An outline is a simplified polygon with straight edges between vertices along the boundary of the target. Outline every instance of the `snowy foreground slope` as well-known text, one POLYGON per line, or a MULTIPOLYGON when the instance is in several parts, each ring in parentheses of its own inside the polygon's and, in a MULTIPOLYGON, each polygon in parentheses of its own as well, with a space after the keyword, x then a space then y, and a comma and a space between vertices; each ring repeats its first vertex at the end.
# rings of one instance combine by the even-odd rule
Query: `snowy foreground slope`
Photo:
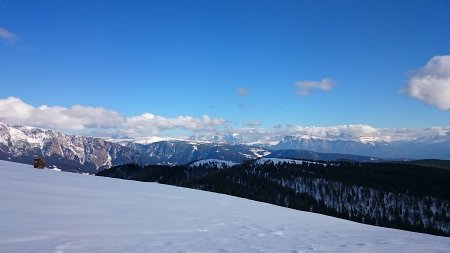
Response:
POLYGON ((365 225, 326 216, 283 208, 271 205, 223 195, 151 183, 145 183, 46 170, 39 170, 26 165, 0 161, 0 252, 56 252, 60 253, 73 252, 148 252, 450 252, 450 238, 422 234, 365 225))

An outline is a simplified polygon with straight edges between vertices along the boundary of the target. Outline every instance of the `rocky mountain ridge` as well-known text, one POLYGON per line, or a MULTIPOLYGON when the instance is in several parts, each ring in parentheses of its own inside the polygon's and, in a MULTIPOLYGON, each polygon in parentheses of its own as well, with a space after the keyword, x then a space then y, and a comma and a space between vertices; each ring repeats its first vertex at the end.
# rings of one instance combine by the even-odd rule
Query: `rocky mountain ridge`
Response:
POLYGON ((35 157, 44 157, 47 166, 55 166, 67 171, 93 173, 117 165, 129 163, 134 163, 142 165, 151 164, 165 164, 169 165, 184 164, 201 159, 218 159, 236 162, 241 162, 248 159, 253 159, 267 154, 267 150, 260 149, 243 145, 238 145, 203 143, 196 143, 184 141, 163 141, 146 144, 131 142, 118 144, 99 138, 65 134, 51 130, 21 126, 11 126, 0 123, 0 159, 24 163, 31 163, 35 157))
POLYGON ((383 159, 398 158, 418 159, 425 158, 450 159, 450 135, 429 140, 390 142, 369 140, 358 141, 342 140, 329 140, 318 138, 308 138, 293 136, 283 136, 275 142, 275 138, 262 140, 258 145, 256 142, 243 144, 239 143, 238 136, 230 135, 226 137, 215 136, 213 143, 203 139, 171 140, 152 142, 145 142, 129 140, 119 140, 64 134, 56 131, 24 126, 11 126, 0 122, 0 159, 24 163, 31 163, 35 157, 44 157, 48 167, 55 166, 67 171, 90 173, 95 173, 115 165, 134 163, 141 165, 154 164, 162 164, 171 165, 184 164, 205 159, 217 159, 239 163, 246 160, 267 157, 319 160, 352 160, 362 162, 376 162, 383 159))

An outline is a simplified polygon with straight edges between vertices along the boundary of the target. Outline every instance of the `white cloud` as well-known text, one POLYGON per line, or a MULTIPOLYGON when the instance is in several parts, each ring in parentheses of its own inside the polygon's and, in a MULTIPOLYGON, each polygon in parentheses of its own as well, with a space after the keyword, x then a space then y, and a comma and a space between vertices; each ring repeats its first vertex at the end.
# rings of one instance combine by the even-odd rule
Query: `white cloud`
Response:
POLYGON ((375 128, 367 125, 363 125, 359 124, 360 125, 341 125, 328 127, 306 126, 308 127, 302 126, 293 126, 287 129, 290 133, 291 132, 296 135, 314 136, 319 137, 330 139, 356 139, 360 137, 375 136, 379 136, 380 132, 375 128))
POLYGON ((189 116, 179 116, 175 118, 169 118, 148 113, 145 113, 140 115, 132 117, 127 118, 124 125, 125 131, 128 135, 133 136, 143 136, 151 134, 159 134, 159 132, 163 130, 174 129, 180 129, 198 131, 206 130, 210 130, 217 126, 221 126, 225 124, 225 120, 221 119, 211 119, 208 115, 204 115, 200 118, 196 118, 189 116))
POLYGON ((415 128, 376 128, 368 125, 360 124, 355 124, 331 126, 327 127, 292 125, 287 124, 283 125, 279 124, 271 128, 240 128, 236 129, 230 128, 226 128, 215 134, 225 134, 236 133, 240 135, 245 142, 256 143, 264 140, 270 142, 276 142, 285 136, 293 136, 307 138, 313 138, 317 137, 329 140, 355 140, 353 141, 366 140, 395 141, 408 140, 417 140, 435 138, 439 136, 450 136, 450 127, 415 128))
POLYGON ((250 127, 257 127, 261 126, 261 122, 258 120, 246 120, 248 121, 244 121, 241 123, 243 126, 250 127))
POLYGON ((123 122, 124 120, 117 112, 99 107, 91 107, 76 105, 69 108, 54 106, 51 107, 46 105, 35 107, 24 102, 18 98, 12 97, 4 99, 0 99, 0 120, 3 121, 14 124, 30 125, 39 127, 76 130, 91 128, 113 128, 123 122))
POLYGON ((63 130, 84 130, 88 132, 98 132, 97 129, 102 129, 111 134, 118 133, 122 134, 125 133, 135 137, 140 136, 145 136, 158 134, 162 131, 172 129, 183 129, 195 131, 208 130, 225 124, 225 120, 214 118, 204 115, 200 118, 196 118, 189 116, 181 116, 173 118, 169 118, 149 113, 131 117, 125 117, 119 114, 118 112, 100 107, 93 107, 77 105, 68 108, 57 106, 48 106, 44 105, 37 107, 30 105, 15 97, 11 97, 4 99, 0 99, 0 121, 12 124, 26 125, 47 128, 63 130))
POLYGON ((237 90, 237 95, 240 96, 247 96, 249 94, 249 90, 248 89, 243 87, 239 87, 237 90))
POLYGON ((392 141, 397 140, 410 140, 424 138, 432 138, 450 135, 450 127, 440 127, 409 129, 405 128, 397 129, 393 128, 389 129, 377 128, 368 125, 358 124, 341 125, 325 127, 318 126, 278 125, 272 128, 261 128, 261 121, 255 120, 245 121, 241 123, 244 127, 240 128, 233 128, 226 120, 205 115, 197 118, 190 116, 180 116, 171 118, 149 113, 145 113, 136 116, 126 117, 115 111, 99 107, 93 107, 77 105, 68 108, 59 106, 50 106, 44 105, 36 107, 24 102, 20 98, 11 97, 0 100, 0 122, 46 128, 99 136, 105 136, 126 135, 133 138, 167 135, 167 131, 178 130, 186 131, 191 134, 196 133, 202 136, 212 136, 216 134, 223 134, 238 133, 246 142, 275 141, 286 135, 302 137, 318 137, 333 140, 358 140, 362 137, 368 137, 372 139, 392 141))
MULTIPOLYGON (((252 141, 266 140, 269 139, 275 140, 279 139, 283 136, 312 137, 317 137, 332 140, 358 140, 362 137, 374 137, 382 139, 386 138, 390 140, 390 136, 386 135, 387 132, 382 129, 378 129, 368 125, 356 124, 358 125, 341 125, 325 127, 315 126, 309 126, 291 125, 287 124, 283 125, 277 125, 272 128, 261 128, 256 125, 260 122, 259 121, 255 122, 250 121, 249 124, 254 126, 246 128, 226 128, 221 130, 221 132, 217 132, 217 134, 225 134, 236 133, 240 135, 245 139, 252 141)), ((241 124, 246 125, 247 121, 241 124)))
POLYGON ((334 81, 330 78, 323 78, 322 80, 318 81, 299 81, 295 83, 296 88, 297 86, 297 91, 296 93, 301 96, 309 96, 313 89, 316 89, 324 91, 330 91, 333 89, 334 85, 334 81))
POLYGON ((427 64, 418 70, 412 72, 408 80, 404 91, 409 95, 419 100, 437 107, 442 110, 446 110, 450 109, 450 55, 443 56, 436 56, 429 60, 427 64))
POLYGON ((17 41, 19 39, 18 36, 7 30, 1 27, 0 28, 0 39, 2 39, 7 43, 13 43, 17 41))

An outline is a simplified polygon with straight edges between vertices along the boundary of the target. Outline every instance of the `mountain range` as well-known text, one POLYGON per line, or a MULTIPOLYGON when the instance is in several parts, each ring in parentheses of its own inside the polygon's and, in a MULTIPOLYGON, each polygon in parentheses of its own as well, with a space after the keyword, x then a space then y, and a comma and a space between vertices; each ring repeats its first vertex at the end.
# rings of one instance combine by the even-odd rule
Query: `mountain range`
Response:
POLYGON ((374 162, 386 159, 421 159, 425 158, 450 159, 450 134, 424 140, 386 142, 382 141, 329 140, 321 138, 310 138, 299 136, 282 136, 249 143, 235 135, 216 135, 208 138, 202 137, 193 137, 183 140, 165 140, 153 142, 145 142, 132 140, 108 139, 76 135, 65 134, 57 131, 25 126, 16 126, 0 123, 0 159, 24 163, 31 163, 35 157, 44 157, 48 167, 57 167, 67 171, 89 173, 95 173, 115 165, 134 163, 142 165, 153 164, 178 165, 205 159, 216 159, 240 163, 246 160, 264 157, 305 159, 330 161, 337 160, 352 160, 360 162, 374 162))
POLYGON ((146 144, 142 144, 130 141, 118 143, 100 138, 64 134, 56 131, 24 126, 11 126, 0 123, 0 159, 30 164, 35 157, 44 157, 48 167, 58 167, 66 171, 92 173, 108 168, 114 165, 133 163, 144 165, 149 164, 164 164, 169 165, 184 164, 194 161, 205 159, 216 159, 237 162, 264 156, 271 153, 265 149, 244 145, 222 144, 174 140, 170 141, 162 141, 146 144))

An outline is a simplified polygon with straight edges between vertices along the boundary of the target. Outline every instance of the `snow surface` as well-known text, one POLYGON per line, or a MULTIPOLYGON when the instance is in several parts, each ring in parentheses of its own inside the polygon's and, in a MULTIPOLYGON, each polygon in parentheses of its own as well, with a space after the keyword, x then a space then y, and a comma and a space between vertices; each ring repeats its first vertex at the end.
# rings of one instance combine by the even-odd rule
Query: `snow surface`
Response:
POLYGON ((55 252, 59 253, 78 252, 112 253, 117 252, 385 252, 449 252, 450 238, 422 234, 365 225, 326 216, 294 210, 234 197, 153 183, 146 183, 60 172, 44 169, 35 169, 28 165, 0 161, 0 252, 55 252))
POLYGON ((271 152, 263 149, 257 148, 253 148, 249 150, 256 156, 254 157, 260 158, 268 155, 272 153, 271 152))

